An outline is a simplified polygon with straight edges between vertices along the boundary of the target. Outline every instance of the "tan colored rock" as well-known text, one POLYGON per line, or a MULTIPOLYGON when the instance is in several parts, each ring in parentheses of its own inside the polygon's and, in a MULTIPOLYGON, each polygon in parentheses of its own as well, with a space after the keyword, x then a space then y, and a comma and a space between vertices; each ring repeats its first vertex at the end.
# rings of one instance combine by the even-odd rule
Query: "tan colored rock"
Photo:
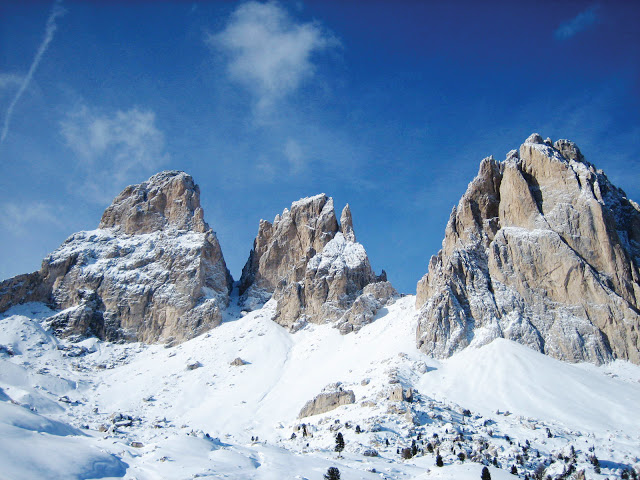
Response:
POLYGON ((640 207, 610 182, 604 174, 585 161, 578 147, 566 140, 559 140, 552 145, 535 133, 516 151, 511 151, 504 163, 485 158, 479 172, 452 213, 446 229, 442 250, 430 260, 429 271, 417 286, 417 307, 421 309, 417 337, 418 345, 424 352, 446 357, 470 344, 480 345, 498 336, 514 340, 562 360, 601 363, 618 357, 640 364, 640 314, 640 207))
POLYGON ((249 259, 243 270, 241 282, 241 301, 244 307, 249 309, 258 306, 273 295, 277 302, 275 321, 293 331, 297 330, 308 322, 315 323, 335 322, 341 318, 368 284, 382 280, 373 273, 364 247, 356 242, 350 210, 347 204, 341 215, 341 227, 337 222, 332 198, 322 194, 295 202, 271 223, 262 221, 249 259))
POLYGON ((79 337, 94 335, 104 339, 151 342, 173 342, 187 340, 221 323, 221 310, 227 306, 231 279, 215 234, 204 221, 199 198, 199 189, 191 177, 183 172, 170 171, 157 174, 141 184, 127 187, 106 210, 98 230, 73 234, 55 251, 44 259, 41 270, 23 280, 17 277, 3 284, 14 282, 12 293, 0 296, 2 304, 20 303, 36 296, 51 303, 53 307, 64 310, 49 319, 49 324, 59 335, 79 337), (30 297, 24 294, 25 285, 30 282, 36 287, 30 297))
POLYGON ((388 397, 388 400, 394 402, 403 402, 401 401, 412 402, 413 400, 413 388, 404 389, 401 385, 395 385, 391 390, 388 397))
POLYGON ((121 192, 103 214, 99 228, 108 228, 117 227, 124 233, 133 235, 158 231, 170 226, 180 230, 187 230, 204 234, 209 229, 204 220, 203 210, 200 205, 199 188, 194 182, 192 177, 184 172, 176 171, 163 171, 153 176, 146 182, 129 186, 121 192))
POLYGON ((256 299, 255 305, 265 302, 272 295, 278 285, 283 281, 289 283, 299 281, 304 277, 307 262, 331 240, 339 230, 333 205, 333 199, 323 194, 305 198, 293 203, 290 209, 285 209, 281 215, 277 215, 273 223, 261 219, 258 233, 248 260, 243 269, 240 281, 240 293, 246 306, 252 307, 252 297, 256 299))
POLYGON ((340 229, 342 233, 346 240, 352 242, 356 242, 355 231, 354 233, 352 216, 349 204, 346 204, 341 214, 340 223, 340 229))
POLYGON ((321 393, 311 400, 307 402, 300 412, 297 418, 303 418, 328 412, 341 406, 355 403, 355 393, 351 390, 344 390, 340 389, 334 391, 321 393))
POLYGON ((0 312, 3 312, 15 305, 31 302, 35 302, 50 303, 51 299, 50 297, 51 293, 50 287, 44 284, 40 271, 27 274, 19 275, 0 282, 0 312))

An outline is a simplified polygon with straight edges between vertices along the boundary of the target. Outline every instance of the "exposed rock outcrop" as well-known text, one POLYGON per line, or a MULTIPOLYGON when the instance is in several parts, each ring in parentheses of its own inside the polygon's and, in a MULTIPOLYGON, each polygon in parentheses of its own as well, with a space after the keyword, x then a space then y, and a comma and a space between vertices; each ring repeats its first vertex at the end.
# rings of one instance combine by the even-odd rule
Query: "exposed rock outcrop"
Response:
POLYGON ((283 279, 297 281, 304 276, 307 262, 331 240, 339 230, 332 199, 323 194, 305 198, 293 203, 290 209, 285 209, 281 215, 277 215, 272 223, 265 220, 260 221, 259 230, 248 260, 243 269, 239 288, 242 301, 247 308, 254 308, 267 301, 283 279))
POLYGON ((534 133, 517 151, 511 151, 502 163, 490 158, 482 160, 479 172, 450 216, 441 251, 431 259, 428 273, 417 285, 417 306, 420 310, 417 343, 424 352, 446 357, 470 344, 481 344, 498 337, 514 340, 562 360, 601 363, 618 357, 640 364, 640 271, 640 207, 609 181, 603 172, 586 161, 576 145, 564 139, 552 144, 534 133))
POLYGON ((337 386, 335 390, 329 388, 330 391, 322 392, 313 399, 307 402, 299 413, 298 418, 303 418, 328 412, 341 406, 355 403, 355 393, 351 390, 344 390, 337 386))
POLYGON ((160 231, 168 227, 200 233, 205 233, 210 229, 204 220, 204 214, 200 204, 200 190, 191 176, 183 172, 173 171, 163 171, 153 176, 146 182, 126 187, 113 201, 103 214, 99 227, 101 229, 117 227, 120 232, 131 235, 160 231))
POLYGON ((388 397, 388 400, 394 402, 403 402, 401 401, 412 402, 413 400, 413 388, 404 389, 401 385, 395 385, 391 390, 388 397))
MULTIPOLYGON (((342 225, 338 225, 332 199, 323 194, 296 201, 271 223, 262 221, 248 261, 244 268, 240 285, 241 301, 246 308, 253 308, 273 296, 277 303, 275 321, 294 331, 308 322, 315 323, 335 322, 341 318, 368 285, 386 279, 386 275, 378 278, 372 270, 364 247, 356 242, 350 210, 347 204, 341 215, 342 225)), ((359 317, 359 323, 365 324, 375 313, 364 320, 359 317)), ((354 311, 353 318, 359 315, 354 311)))
POLYGON ((399 295, 390 282, 383 281, 369 284, 364 287, 362 294, 358 296, 351 306, 340 319, 336 325, 343 334, 353 331, 357 332, 364 326, 372 322, 375 316, 381 308, 392 303, 399 295))
POLYGON ((98 230, 75 233, 44 260, 40 272, 4 281, 0 286, 2 309, 27 301, 44 301, 63 311, 50 318, 49 323, 58 334, 77 336, 95 335, 103 339, 148 342, 186 340, 221 323, 221 310, 227 306, 231 280, 215 234, 204 221, 199 198, 199 188, 185 172, 167 171, 153 176, 146 182, 126 188, 105 211, 98 230))

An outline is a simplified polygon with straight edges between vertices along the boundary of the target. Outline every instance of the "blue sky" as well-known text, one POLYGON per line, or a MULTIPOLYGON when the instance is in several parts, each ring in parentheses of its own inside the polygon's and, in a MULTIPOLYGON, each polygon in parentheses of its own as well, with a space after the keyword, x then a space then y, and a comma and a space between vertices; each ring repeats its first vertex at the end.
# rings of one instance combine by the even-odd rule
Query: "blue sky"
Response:
POLYGON ((367 250, 376 272, 384 268, 397 289, 410 294, 440 246, 449 213, 477 172, 481 158, 491 155, 501 159, 533 132, 577 142, 584 154, 635 200, 640 201, 640 10, 639 2, 385 2, 381 1, 237 2, 0 2, 0 189, 0 278, 37 270, 43 257, 73 232, 96 228, 103 210, 122 189, 164 169, 186 170, 200 186, 205 218, 217 233, 233 277, 239 278, 261 218, 271 219, 298 198, 324 192, 334 197, 338 211, 348 202, 353 212, 356 235, 367 250))

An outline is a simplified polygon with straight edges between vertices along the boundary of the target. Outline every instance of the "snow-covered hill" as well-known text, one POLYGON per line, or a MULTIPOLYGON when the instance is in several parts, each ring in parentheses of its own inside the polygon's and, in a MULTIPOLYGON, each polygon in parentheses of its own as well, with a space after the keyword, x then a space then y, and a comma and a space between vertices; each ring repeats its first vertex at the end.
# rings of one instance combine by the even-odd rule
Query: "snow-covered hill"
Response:
POLYGON ((244 316, 231 306, 219 328, 176 346, 107 343, 92 338, 73 344, 52 336, 40 323, 52 313, 40 304, 25 304, 4 313, 0 324, 0 479, 48 478, 71 479, 104 478, 159 479, 213 478, 248 479, 294 478, 320 479, 330 466, 338 467, 344 479, 479 479, 483 461, 490 464, 492 479, 507 479, 514 464, 521 478, 538 470, 555 478, 574 468, 573 475, 584 469, 587 478, 620 478, 640 461, 640 367, 620 361, 601 367, 565 364, 502 338, 480 348, 471 347, 445 361, 434 360, 415 349, 416 314, 414 296, 406 296, 379 311, 375 321, 354 334, 342 335, 331 325, 308 325, 294 335, 273 321, 274 301, 244 316), (353 390, 355 402, 312 417, 297 418, 302 408, 319 393, 353 390), (342 433, 346 446, 340 457, 334 450, 336 433, 342 433), (403 459, 401 450, 415 443, 413 458, 403 459), (600 475, 589 459, 594 455, 599 459, 600 475), (444 467, 436 467, 436 452, 443 457, 444 467))

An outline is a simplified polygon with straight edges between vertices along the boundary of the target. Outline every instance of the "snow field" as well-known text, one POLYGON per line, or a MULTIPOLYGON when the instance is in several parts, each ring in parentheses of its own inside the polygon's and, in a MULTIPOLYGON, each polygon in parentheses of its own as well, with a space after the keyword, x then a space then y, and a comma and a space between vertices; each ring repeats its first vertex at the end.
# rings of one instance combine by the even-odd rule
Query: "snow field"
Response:
MULTIPOLYGON (((482 464, 457 460, 457 453, 476 454, 486 441, 502 469, 491 466, 492 479, 515 478, 508 471, 527 440, 532 452, 539 451, 543 460, 575 446, 579 467, 587 469, 587 478, 617 478, 625 467, 640 462, 640 367, 620 361, 603 367, 565 364, 507 340, 497 340, 480 348, 470 348, 443 362, 428 357, 415 350, 415 297, 407 296, 380 311, 375 321, 356 334, 342 335, 330 325, 310 325, 293 335, 272 321, 274 302, 244 316, 231 307, 224 323, 210 332, 177 346, 130 344, 117 345, 90 339, 73 345, 57 339, 42 328, 39 320, 48 314, 35 303, 11 310, 0 323, 0 402, 0 478, 105 478, 168 479, 201 478, 258 479, 282 478, 321 479, 329 466, 338 466, 344 479, 479 479, 482 464), (355 393, 356 403, 304 419, 296 418, 302 407, 331 383, 355 393), (419 449, 434 443, 446 462, 443 468, 435 467, 435 454, 426 453, 404 461, 396 451, 409 446, 420 434, 419 449), (387 399, 392 388, 414 389, 414 402, 394 402, 387 399), (336 432, 342 432, 347 443, 341 459, 333 450, 336 432), (597 475, 586 459, 593 447, 604 469, 597 475), (365 448, 378 451, 378 457, 363 456, 365 448), (307 425, 310 436, 302 437, 301 424, 307 425), (247 363, 238 366, 230 364, 238 357, 247 363)), ((547 465, 548 473, 562 474, 563 461, 547 465)), ((537 460, 533 454, 523 467, 532 469, 537 460)))

